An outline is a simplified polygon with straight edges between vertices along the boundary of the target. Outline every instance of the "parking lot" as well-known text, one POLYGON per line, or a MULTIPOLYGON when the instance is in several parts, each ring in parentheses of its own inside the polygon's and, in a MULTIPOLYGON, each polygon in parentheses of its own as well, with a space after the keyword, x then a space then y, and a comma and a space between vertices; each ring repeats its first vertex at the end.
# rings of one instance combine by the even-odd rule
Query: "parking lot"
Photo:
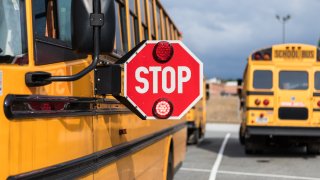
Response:
POLYGON ((188 148, 186 158, 182 166, 175 176, 175 180, 230 180, 278 180, 284 179, 307 180, 320 180, 320 156, 307 155, 304 148, 269 148, 261 154, 251 155, 246 155, 244 152, 244 147, 238 142, 238 132, 239 126, 235 124, 207 124, 206 138, 198 145, 189 145, 188 148))

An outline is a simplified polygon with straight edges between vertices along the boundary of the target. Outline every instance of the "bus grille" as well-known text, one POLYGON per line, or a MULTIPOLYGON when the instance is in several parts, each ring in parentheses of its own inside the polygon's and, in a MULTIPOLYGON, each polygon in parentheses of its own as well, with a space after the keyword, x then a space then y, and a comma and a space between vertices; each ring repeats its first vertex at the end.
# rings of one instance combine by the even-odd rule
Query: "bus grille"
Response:
POLYGON ((294 108, 282 107, 280 108, 279 109, 279 114, 278 114, 280 119, 283 120, 307 120, 308 118, 308 109, 306 108, 294 108))

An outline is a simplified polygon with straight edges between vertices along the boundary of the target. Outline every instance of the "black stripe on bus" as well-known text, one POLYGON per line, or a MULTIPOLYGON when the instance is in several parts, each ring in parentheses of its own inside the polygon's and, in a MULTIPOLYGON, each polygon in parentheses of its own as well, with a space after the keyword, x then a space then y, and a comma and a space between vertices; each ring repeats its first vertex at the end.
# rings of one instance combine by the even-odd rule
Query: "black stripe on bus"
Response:
POLYGON ((320 93, 313 93, 313 96, 320 96, 320 93))
POLYGON ((107 104, 114 105, 118 105, 122 104, 119 101, 112 99, 101 98, 83 97, 53 96, 31 95, 13 95, 11 94, 6 96, 4 103, 4 112, 6 116, 9 120, 13 120, 21 118, 42 118, 65 117, 84 116, 101 115, 105 115, 120 114, 131 113, 131 111, 124 107, 96 108, 98 104, 99 105, 107 104), (64 103, 63 109, 59 109, 45 110, 36 110, 32 108, 32 104, 36 103, 40 104, 45 102, 50 103, 64 103))
POLYGON ((139 138, 135 140, 118 145, 95 153, 76 159, 44 168, 16 175, 10 176, 7 178, 8 180, 31 179, 71 179, 78 178, 92 172, 96 171, 105 166, 114 162, 119 159, 132 154, 147 147, 148 146, 155 143, 163 138, 180 130, 186 127, 186 123, 184 122, 179 124, 149 135, 139 138))
POLYGON ((320 109, 313 109, 313 111, 318 112, 320 112, 320 109))
POLYGON ((247 111, 252 110, 265 110, 272 111, 275 109, 271 108, 259 107, 247 107, 246 109, 247 111))
POLYGON ((274 92, 266 91, 248 91, 245 93, 249 96, 250 95, 274 95, 274 92))

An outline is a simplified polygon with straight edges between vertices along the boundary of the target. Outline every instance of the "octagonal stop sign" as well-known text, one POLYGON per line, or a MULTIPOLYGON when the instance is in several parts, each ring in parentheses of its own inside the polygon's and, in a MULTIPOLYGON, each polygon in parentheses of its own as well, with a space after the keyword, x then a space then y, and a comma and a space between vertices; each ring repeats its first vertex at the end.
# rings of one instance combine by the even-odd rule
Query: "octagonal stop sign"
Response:
POLYGON ((124 64, 124 96, 140 116, 144 119, 180 119, 184 115, 202 98, 203 69, 202 62, 180 41, 145 41, 137 47, 124 64))

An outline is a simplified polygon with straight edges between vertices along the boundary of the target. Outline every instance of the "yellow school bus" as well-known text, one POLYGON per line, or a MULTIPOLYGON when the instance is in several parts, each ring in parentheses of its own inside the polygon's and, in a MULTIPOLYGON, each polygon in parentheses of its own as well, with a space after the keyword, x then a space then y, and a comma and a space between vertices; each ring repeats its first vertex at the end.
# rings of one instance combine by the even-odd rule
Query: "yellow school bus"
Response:
POLYGON ((264 145, 276 144, 274 145, 292 145, 307 146, 307 153, 318 153, 320 149, 320 98, 319 94, 320 86, 320 65, 319 50, 316 46, 301 44, 282 44, 258 50, 254 52, 248 57, 248 61, 243 78, 243 82, 242 99, 244 100, 243 107, 243 117, 240 130, 240 142, 245 145, 245 152, 250 153, 263 150, 264 145))
POLYGON ((133 113, 111 95, 99 94, 95 81, 99 81, 95 76, 94 68, 114 63, 144 39, 180 39, 181 35, 172 20, 158 0, 9 0, 1 0, 0 5, 0 78, 0 152, 0 179, 146 179, 173 179, 174 172, 179 168, 185 157, 186 147, 186 124, 184 120, 142 120, 133 113))
POLYGON ((189 144, 198 144, 200 140, 204 138, 206 130, 205 128, 206 126, 206 101, 208 100, 209 96, 207 92, 208 92, 208 86, 206 84, 204 79, 203 88, 203 96, 199 102, 194 106, 192 108, 187 114, 186 117, 188 129, 187 142, 189 144))

